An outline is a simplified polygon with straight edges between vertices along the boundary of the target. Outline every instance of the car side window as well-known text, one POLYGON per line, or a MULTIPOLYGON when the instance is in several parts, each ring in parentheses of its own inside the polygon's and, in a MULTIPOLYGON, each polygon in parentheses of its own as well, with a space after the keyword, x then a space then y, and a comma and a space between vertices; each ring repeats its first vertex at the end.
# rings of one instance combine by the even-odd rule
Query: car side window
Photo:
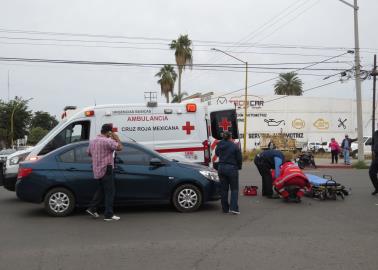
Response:
POLYGON ((74 149, 72 149, 70 150, 65 152, 59 156, 59 160, 62 162, 67 163, 74 163, 75 161, 75 154, 74 149))
POLYGON ((88 147, 86 146, 80 146, 65 152, 59 156, 59 161, 65 163, 90 163, 92 162, 91 158, 86 152, 86 151, 88 147))
POLYGON ((149 166, 151 158, 153 158, 153 156, 149 153, 139 149, 133 147, 128 146, 130 147, 124 147, 122 151, 117 153, 116 159, 116 163, 120 164, 131 165, 142 165, 149 166))
POLYGON ((87 154, 87 152, 88 146, 82 146, 75 148, 75 161, 79 163, 91 163, 92 161, 91 157, 87 154))

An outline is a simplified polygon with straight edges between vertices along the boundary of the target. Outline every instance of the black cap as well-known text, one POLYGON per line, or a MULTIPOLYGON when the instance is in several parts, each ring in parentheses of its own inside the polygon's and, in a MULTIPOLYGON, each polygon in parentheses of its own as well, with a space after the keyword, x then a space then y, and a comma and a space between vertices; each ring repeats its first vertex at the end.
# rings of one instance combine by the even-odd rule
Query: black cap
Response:
POLYGON ((222 134, 222 138, 225 140, 229 140, 232 136, 232 134, 228 131, 224 131, 222 134))
POLYGON ((101 133, 103 134, 107 133, 113 129, 112 124, 104 124, 101 129, 101 133))

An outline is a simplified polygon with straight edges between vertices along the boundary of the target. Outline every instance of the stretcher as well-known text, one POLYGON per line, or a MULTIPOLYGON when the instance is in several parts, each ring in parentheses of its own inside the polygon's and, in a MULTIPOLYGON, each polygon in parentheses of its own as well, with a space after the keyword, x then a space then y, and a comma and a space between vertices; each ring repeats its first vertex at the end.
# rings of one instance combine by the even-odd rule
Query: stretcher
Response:
POLYGON ((329 199, 331 200, 335 200, 339 197, 344 200, 345 196, 349 195, 349 193, 344 186, 334 180, 332 176, 328 175, 323 175, 323 178, 316 175, 309 174, 305 174, 309 181, 312 187, 310 191, 305 194, 309 197, 318 198, 316 199, 325 200, 329 199))

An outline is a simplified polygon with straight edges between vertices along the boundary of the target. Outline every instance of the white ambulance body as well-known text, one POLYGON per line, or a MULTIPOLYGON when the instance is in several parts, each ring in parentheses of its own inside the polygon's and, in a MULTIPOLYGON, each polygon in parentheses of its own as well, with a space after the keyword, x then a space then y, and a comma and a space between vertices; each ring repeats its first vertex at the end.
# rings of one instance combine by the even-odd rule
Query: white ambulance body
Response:
POLYGON ((92 139, 100 133, 101 126, 106 123, 112 124, 114 129, 119 135, 121 140, 134 140, 171 158, 183 161, 206 164, 211 162, 211 146, 212 142, 219 140, 221 132, 225 130, 231 131, 234 138, 238 138, 237 120, 235 108, 231 105, 215 105, 209 106, 203 103, 156 104, 149 106, 144 104, 102 105, 89 107, 79 110, 71 107, 63 113, 61 122, 40 141, 32 150, 26 160, 32 160, 48 153, 66 144, 78 141, 92 139))

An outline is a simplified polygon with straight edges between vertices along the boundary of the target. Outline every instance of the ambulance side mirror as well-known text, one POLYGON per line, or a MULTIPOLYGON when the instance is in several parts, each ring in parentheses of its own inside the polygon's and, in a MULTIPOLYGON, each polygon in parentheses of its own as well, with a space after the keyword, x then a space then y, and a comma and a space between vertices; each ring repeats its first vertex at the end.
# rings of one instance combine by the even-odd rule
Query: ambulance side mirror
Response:
POLYGON ((150 166, 158 167, 163 166, 164 166, 164 163, 158 158, 151 158, 150 162, 150 166))

